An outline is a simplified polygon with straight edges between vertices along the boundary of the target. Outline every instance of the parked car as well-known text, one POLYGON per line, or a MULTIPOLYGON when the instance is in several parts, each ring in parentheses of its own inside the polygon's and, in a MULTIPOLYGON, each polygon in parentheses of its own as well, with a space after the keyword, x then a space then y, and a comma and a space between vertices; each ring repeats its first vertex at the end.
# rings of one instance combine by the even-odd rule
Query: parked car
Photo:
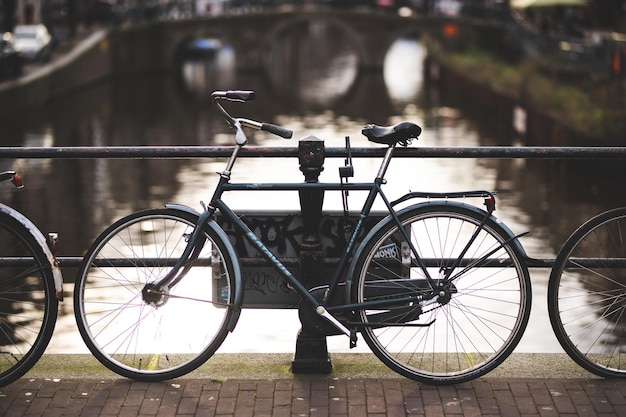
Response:
POLYGON ((46 27, 42 24, 35 25, 19 25, 15 27, 14 32, 17 47, 20 49, 22 57, 26 60, 33 62, 36 61, 44 62, 50 59, 52 52, 52 38, 46 27))
POLYGON ((15 78, 21 76, 23 61, 20 52, 15 43, 15 39, 12 33, 6 31, 0 38, 0 80, 15 78))

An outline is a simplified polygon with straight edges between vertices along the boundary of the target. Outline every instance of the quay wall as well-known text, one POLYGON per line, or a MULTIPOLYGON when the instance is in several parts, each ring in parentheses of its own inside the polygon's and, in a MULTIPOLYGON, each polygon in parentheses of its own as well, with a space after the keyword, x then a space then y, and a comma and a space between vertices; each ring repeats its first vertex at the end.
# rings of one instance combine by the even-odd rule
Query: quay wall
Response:
POLYGON ((57 52, 53 60, 46 64, 28 68, 24 75, 17 79, 0 83, 0 116, 8 116, 26 111, 51 102, 56 98, 80 89, 87 88, 97 83, 109 80, 113 77, 150 72, 163 72, 172 70, 172 64, 167 64, 159 47, 161 39, 161 24, 147 24, 125 28, 95 31, 76 44, 74 48, 66 53, 57 52))

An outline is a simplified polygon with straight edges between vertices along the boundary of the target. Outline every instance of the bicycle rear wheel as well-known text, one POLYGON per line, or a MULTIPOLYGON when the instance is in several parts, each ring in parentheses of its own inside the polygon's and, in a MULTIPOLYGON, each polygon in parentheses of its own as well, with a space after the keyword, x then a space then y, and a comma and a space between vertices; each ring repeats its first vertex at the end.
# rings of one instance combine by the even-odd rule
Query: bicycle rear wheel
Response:
POLYGON ((618 208, 598 215, 582 225, 566 240, 555 261, 548 285, 548 312, 553 329, 562 347, 574 361, 587 370, 603 377, 626 377, 626 353, 623 348, 626 344, 626 208, 618 208))
POLYGON ((490 216, 481 228, 486 213, 469 207, 461 203, 445 203, 419 205, 399 212, 403 227, 422 260, 427 263, 428 274, 439 284, 434 293, 394 221, 389 222, 367 241, 357 263, 359 270, 353 290, 353 302, 401 300, 403 301, 357 312, 357 321, 362 323, 361 333, 372 351, 391 369, 409 378, 427 383, 448 384, 464 382, 486 374, 504 361, 519 342, 528 322, 531 304, 531 287, 529 274, 521 253, 511 239, 511 235, 490 216), (475 231, 479 234, 463 256, 462 251, 475 231), (461 257, 463 264, 452 266, 461 257), (452 277, 449 282, 443 278, 448 274, 452 277), (406 297, 413 297, 413 301, 406 301, 406 297))
POLYGON ((95 357, 109 369, 125 377, 145 381, 158 381, 178 377, 194 370, 212 356, 227 335, 229 322, 233 316, 234 283, 233 262, 223 240, 208 226, 204 227, 205 243, 196 261, 191 265, 186 266, 187 272, 179 282, 169 288, 150 287, 168 272, 181 255, 198 219, 195 215, 178 210, 168 209, 154 209, 131 214, 112 225, 99 236, 87 253, 80 269, 75 286, 74 302, 76 319, 81 336, 95 357))
POLYGON ((36 240, 22 223, 5 213, 0 214, 0 386, 4 386, 18 379, 34 366, 44 352, 52 336, 58 313, 58 305, 51 268, 48 260, 36 240))

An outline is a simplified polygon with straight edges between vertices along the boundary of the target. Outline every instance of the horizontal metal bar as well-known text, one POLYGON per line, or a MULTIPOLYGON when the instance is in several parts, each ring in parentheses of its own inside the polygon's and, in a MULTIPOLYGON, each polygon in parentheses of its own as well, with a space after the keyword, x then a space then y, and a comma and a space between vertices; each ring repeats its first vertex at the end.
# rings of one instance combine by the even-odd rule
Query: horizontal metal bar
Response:
POLYGON ((224 190, 229 191, 289 191, 313 189, 318 190, 322 189, 328 191, 338 191, 342 190, 363 191, 370 190, 375 186, 371 183, 333 183, 315 182, 311 183, 303 182, 298 183, 229 183, 224 185, 224 190))
MULTIPOLYGON (((98 259, 93 262, 93 265, 103 267, 111 266, 120 267, 155 266, 161 267, 170 266, 174 266, 179 258, 171 258, 167 259, 161 258, 143 258, 139 259, 133 258, 108 258, 104 259, 98 259)), ((33 258, 27 257, 12 257, 0 257, 0 267, 22 267, 33 266, 35 263, 33 258)), ((60 267, 79 267, 84 258, 77 256, 58 256, 56 259, 60 267)), ((269 262, 262 258, 240 258, 241 265, 245 267, 251 267, 270 266, 269 262)), ((300 258, 278 258, 285 266, 292 267, 299 266, 300 258)), ((338 258, 329 258, 324 260, 325 264, 333 265, 338 263, 338 258)), ((210 266, 211 259, 206 259, 197 261, 199 265, 210 266)))
MULTIPOLYGON (((162 147, 146 146, 119 146, 117 147, 0 147, 0 158, 15 159, 23 158, 30 159, 153 159, 176 158, 182 159, 216 157, 229 157, 234 147, 226 146, 166 146, 162 147)), ((513 147, 502 146, 498 147, 422 147, 398 148, 393 157, 440 158, 490 158, 509 159, 518 158, 541 159, 583 159, 610 158, 619 159, 626 158, 626 147, 513 147)), ((298 147, 271 147, 249 146, 240 153, 240 157, 298 157, 298 147)), ((353 157, 383 157, 386 148, 381 147, 369 148, 358 147, 350 149, 353 157)), ((328 147, 324 150, 326 157, 347 157, 347 152, 344 147, 328 147)))
MULTIPOLYGON (((28 266, 34 264, 32 258, 0 257, 0 266, 4 267, 9 266, 28 266)), ((136 259, 109 259, 97 262, 97 266, 110 266, 129 267, 136 266, 138 262, 136 259)), ((60 267, 78 267, 84 259, 78 256, 59 256, 56 258, 60 267)), ((240 258, 241 265, 244 267, 265 267, 272 266, 263 258, 240 258)), ((141 260, 141 265, 146 266, 173 266, 178 259, 170 259, 169 261, 164 259, 146 259, 141 260)), ((545 259, 525 258, 528 267, 551 267, 554 263, 554 259, 545 259)), ((300 259, 295 257, 278 258, 286 267, 298 267, 300 264, 300 259)), ((441 265, 442 259, 425 259, 426 266, 437 266, 441 265)), ((339 262, 339 258, 324 258, 324 265, 333 266, 339 262)), ((590 265, 599 260, 590 259, 588 262, 580 261, 579 264, 590 265)), ((626 266, 626 260, 621 260, 613 266, 617 266, 622 267, 626 266)), ((468 265, 474 262, 472 259, 463 260, 462 266, 468 265)), ((480 265, 483 266, 503 266, 497 262, 490 265, 480 265)), ((453 259, 444 259, 444 263, 451 263, 453 259)))
MULTIPOLYGON (((600 265, 609 268, 626 268, 626 258, 615 259, 611 258, 575 258, 569 265, 570 268, 575 265, 579 267, 596 268, 600 265)), ((536 258, 526 257, 524 260, 528 268, 552 268, 555 262, 555 258, 536 258)), ((263 258, 240 258, 241 265, 246 268, 257 267, 267 267, 272 266, 263 258)), ((76 256, 62 256, 56 258, 61 267, 78 267, 84 258, 76 256)), ((299 267, 300 263, 300 258, 284 258, 278 258, 286 267, 299 267)), ((339 263, 339 258, 324 258, 323 263, 327 266, 334 266, 339 263)), ((437 266, 441 265, 442 259, 425 259, 426 266, 437 266)), ((136 261, 131 265, 130 260, 122 260, 112 261, 118 266, 130 266, 136 265, 136 261)), ((0 258, 0 266, 5 266, 12 263, 10 258, 0 258)), ((472 264, 475 261, 471 259, 465 259, 460 266, 472 264)), ((164 266, 164 259, 152 262, 156 265, 164 266)), ((502 264, 496 263, 485 265, 480 265, 489 267, 502 266, 502 264)), ((452 259, 444 259, 443 263, 449 263, 453 261, 452 259)), ((171 259, 171 265, 173 265, 177 259, 171 259)), ((148 266, 151 262, 148 262, 144 265, 148 266)), ((106 261, 111 265, 111 260, 106 261)))
MULTIPOLYGON (((554 258, 545 258, 541 259, 528 257, 524 260, 529 268, 551 268, 554 264, 554 258)), ((84 259, 79 256, 56 256, 60 266, 66 268, 74 268, 79 266, 84 259)), ((20 266, 33 265, 33 259, 4 257, 0 259, 0 266, 18 265, 20 266)), ((263 258, 240 258, 241 265, 248 268, 255 267, 265 267, 272 266, 263 258)), ((121 259, 113 260, 107 259, 107 265, 124 266, 134 266, 137 260, 121 259)), ((278 258, 286 267, 298 267, 300 264, 300 258, 278 258)), ((604 259, 602 261, 609 262, 611 267, 626 267, 626 260, 622 259, 617 261, 604 259)), ((597 265, 598 259, 589 259, 585 260, 578 260, 578 265, 590 266, 597 265)), ((151 264, 163 266, 166 266, 164 259, 152 260, 144 259, 146 267, 151 264)), ((324 258, 324 265, 333 266, 339 262, 339 258, 324 258)), ((425 259, 427 266, 439 266, 442 259, 425 259)), ((170 259, 171 265, 174 265, 177 259, 170 259)), ((466 264, 472 260, 465 260, 466 264)), ((448 258, 447 262, 453 261, 448 258)), ((104 264, 100 263, 101 267, 104 264)))

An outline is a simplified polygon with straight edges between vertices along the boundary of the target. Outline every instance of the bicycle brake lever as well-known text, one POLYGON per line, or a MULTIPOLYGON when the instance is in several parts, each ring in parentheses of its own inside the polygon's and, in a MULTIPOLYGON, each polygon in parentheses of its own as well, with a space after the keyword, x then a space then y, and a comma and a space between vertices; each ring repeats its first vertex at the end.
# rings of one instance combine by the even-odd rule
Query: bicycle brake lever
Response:
POLYGON ((235 119, 233 123, 233 127, 236 129, 235 138, 236 144, 239 145, 243 146, 247 144, 247 138, 244 131, 243 130, 239 121, 235 119))

